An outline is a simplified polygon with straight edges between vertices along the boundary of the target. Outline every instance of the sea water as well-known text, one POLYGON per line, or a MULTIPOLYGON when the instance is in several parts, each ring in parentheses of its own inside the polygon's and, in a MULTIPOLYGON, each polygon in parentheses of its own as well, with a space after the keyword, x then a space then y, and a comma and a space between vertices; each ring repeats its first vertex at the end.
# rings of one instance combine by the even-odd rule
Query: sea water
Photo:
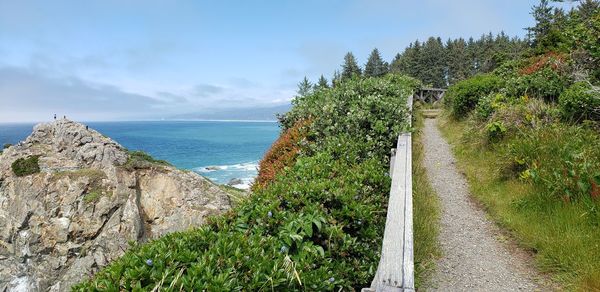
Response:
MULTIPOLYGON (((279 134, 279 128, 277 122, 233 121, 144 121, 142 122, 90 122, 85 124, 116 141, 128 149, 145 151, 157 159, 166 160, 178 168, 192 170, 220 184, 227 184, 233 181, 236 188, 248 188, 257 174, 258 162, 279 134)), ((32 132, 33 124, 0 124, 0 146, 6 143, 14 144, 26 138, 32 132)))

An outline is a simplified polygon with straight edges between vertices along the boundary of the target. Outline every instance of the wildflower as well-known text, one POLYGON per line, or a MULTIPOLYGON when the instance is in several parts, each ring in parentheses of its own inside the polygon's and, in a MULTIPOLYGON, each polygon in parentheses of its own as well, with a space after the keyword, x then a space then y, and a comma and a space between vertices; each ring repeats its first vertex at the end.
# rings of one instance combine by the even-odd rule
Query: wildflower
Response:
POLYGON ((288 249, 285 245, 281 247, 280 252, 280 253, 284 253, 288 251, 288 249))
POLYGON ((147 259, 146 262, 147 265, 149 266, 153 266, 153 261, 151 259, 147 259))
POLYGON ((335 280, 334 276, 333 278, 332 276, 329 280, 330 283, 333 283, 335 280))
POLYGON ((272 213, 270 210, 267 214, 269 218, 271 218, 273 214, 272 213))

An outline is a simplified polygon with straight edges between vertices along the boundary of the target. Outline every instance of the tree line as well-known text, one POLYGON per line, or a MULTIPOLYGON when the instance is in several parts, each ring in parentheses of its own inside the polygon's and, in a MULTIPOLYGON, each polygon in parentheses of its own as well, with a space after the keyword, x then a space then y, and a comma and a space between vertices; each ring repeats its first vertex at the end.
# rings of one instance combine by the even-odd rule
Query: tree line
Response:
POLYGON ((444 42, 440 37, 430 37, 425 41, 417 40, 411 43, 389 63, 383 60, 377 47, 371 52, 363 68, 358 63, 352 52, 347 52, 340 70, 335 70, 330 83, 322 74, 317 83, 313 84, 305 77, 299 84, 298 94, 303 97, 315 90, 335 85, 345 79, 356 77, 378 77, 391 72, 405 74, 421 80, 425 85, 443 88, 481 73, 491 72, 505 62, 543 54, 549 52, 562 52, 571 54, 575 66, 580 66, 585 78, 598 80, 600 76, 600 18, 600 0, 577 0, 568 2, 579 2, 577 7, 569 11, 552 6, 550 2, 562 2, 566 0, 540 0, 539 4, 533 7, 531 13, 535 21, 535 25, 527 29, 526 38, 510 37, 503 32, 495 35, 491 33, 485 34, 476 39, 472 38, 449 39, 444 42))

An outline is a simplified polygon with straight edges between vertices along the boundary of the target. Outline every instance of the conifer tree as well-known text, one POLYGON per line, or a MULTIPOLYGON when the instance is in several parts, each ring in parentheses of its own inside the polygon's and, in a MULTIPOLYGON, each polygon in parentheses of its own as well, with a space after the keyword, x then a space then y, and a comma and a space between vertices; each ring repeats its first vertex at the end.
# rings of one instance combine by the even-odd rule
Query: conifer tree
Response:
POLYGON ((536 23, 534 27, 528 28, 529 37, 533 47, 539 50, 545 50, 544 46, 547 45, 545 40, 550 33, 552 26, 552 8, 549 4, 549 0, 540 0, 540 3, 532 8, 531 15, 533 16, 536 23))
POLYGON ((322 75, 321 75, 318 81, 315 85, 315 89, 322 89, 329 88, 329 85, 327 79, 322 75))
POLYGON ((443 44, 440 38, 430 37, 424 45, 421 56, 422 71, 420 79, 426 84, 430 84, 435 87, 446 87, 445 74, 445 53, 443 44))
POLYGON ((341 80, 341 73, 340 75, 339 70, 335 70, 333 75, 332 78, 332 87, 335 87, 340 84, 339 83, 341 80))
POLYGON ((364 73, 366 77, 377 77, 382 76, 388 73, 388 66, 387 62, 383 61, 379 52, 376 47, 371 53, 365 66, 364 73))
POLYGON ((302 97, 310 95, 312 93, 313 89, 312 83, 310 82, 306 76, 305 76, 303 80, 299 83, 298 84, 298 92, 297 90, 298 95, 302 97))
POLYGON ((355 76, 360 76, 361 74, 361 69, 358 65, 354 56, 351 52, 349 52, 345 55, 344 59, 344 63, 342 67, 342 71, 341 76, 342 79, 347 79, 351 78, 355 76))
POLYGON ((397 53, 391 63, 389 67, 389 71, 393 73, 403 73, 401 69, 402 55, 399 53, 397 53))
POLYGON ((467 49, 467 44, 465 40, 460 38, 456 40, 448 40, 446 45, 447 65, 447 80, 449 84, 453 84, 458 81, 466 79, 470 76, 470 64, 469 57, 467 49))

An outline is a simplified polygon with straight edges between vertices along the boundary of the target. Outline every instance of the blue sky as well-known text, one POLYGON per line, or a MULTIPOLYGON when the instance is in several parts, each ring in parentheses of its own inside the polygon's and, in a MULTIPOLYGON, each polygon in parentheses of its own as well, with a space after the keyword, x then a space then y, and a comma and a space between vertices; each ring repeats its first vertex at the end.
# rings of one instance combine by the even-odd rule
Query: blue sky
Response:
POLYGON ((305 75, 315 81, 321 73, 329 78, 340 65, 345 52, 352 50, 362 65, 372 49, 376 46, 388 61, 412 41, 433 36, 448 38, 479 36, 484 33, 504 31, 511 36, 524 36, 523 28, 531 25, 530 8, 538 0, 433 0, 411 1, 368 0, 356 1, 329 0, 325 1, 226 1, 154 1, 150 0, 54 1, 0 0, 0 122, 36 121, 45 120, 55 113, 81 120, 158 119, 184 113, 200 112, 223 108, 266 107, 287 103, 294 95, 297 82, 305 75))

